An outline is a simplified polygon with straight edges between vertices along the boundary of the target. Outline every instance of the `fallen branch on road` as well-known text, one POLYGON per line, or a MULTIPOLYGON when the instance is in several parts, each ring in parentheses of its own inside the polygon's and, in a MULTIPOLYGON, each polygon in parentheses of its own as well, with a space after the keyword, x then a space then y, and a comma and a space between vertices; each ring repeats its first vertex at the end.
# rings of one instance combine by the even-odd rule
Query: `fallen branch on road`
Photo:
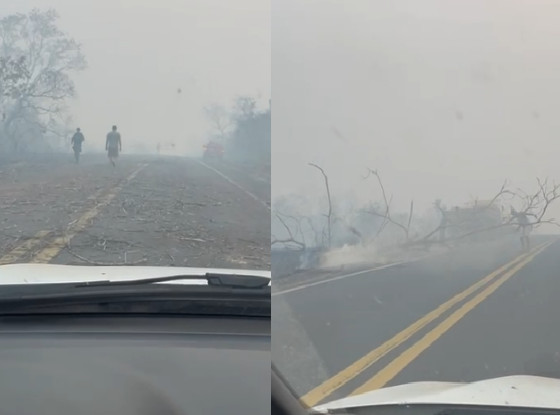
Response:
POLYGON ((188 237, 177 237, 178 240, 185 241, 197 242, 201 243, 205 243, 206 242, 204 239, 188 237))

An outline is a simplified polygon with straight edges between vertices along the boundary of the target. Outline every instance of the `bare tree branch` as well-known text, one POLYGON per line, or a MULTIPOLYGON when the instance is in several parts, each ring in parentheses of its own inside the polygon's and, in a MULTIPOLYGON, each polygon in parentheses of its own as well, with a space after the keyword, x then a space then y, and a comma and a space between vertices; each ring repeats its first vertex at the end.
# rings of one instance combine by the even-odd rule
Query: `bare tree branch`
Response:
MULTIPOLYGON (((545 216, 551 204, 560 197, 560 186, 555 184, 549 185, 548 179, 542 180, 537 177, 537 190, 530 195, 521 189, 509 190, 506 181, 490 202, 483 208, 489 208, 502 196, 507 194, 522 201, 523 206, 520 214, 535 218, 526 226, 539 226, 545 224, 550 224, 556 226, 560 226, 554 219, 545 219, 545 216)), ((452 238, 447 238, 446 241, 458 241, 480 233, 488 232, 502 228, 514 226, 520 227, 524 225, 514 223, 518 215, 516 210, 511 207, 513 215, 504 223, 483 227, 466 232, 452 238)), ((412 243, 425 243, 443 227, 439 226, 438 227, 417 241, 412 241, 412 243)), ((437 205, 436 206, 443 214, 445 213, 441 207, 437 205)))
POLYGON ((510 195, 515 196, 515 193, 507 188, 507 180, 504 180, 504 181, 500 189, 495 195, 484 207, 485 208, 489 208, 493 206, 499 198, 506 194, 510 195))
MULTIPOLYGON (((410 240, 409 239, 409 235, 410 225, 412 221, 413 209, 413 200, 411 202, 407 226, 397 221, 392 218, 390 208, 390 204, 392 199, 388 200, 385 188, 378 171, 372 169, 368 169, 368 174, 363 178, 366 179, 371 176, 375 177, 380 188, 382 193, 383 201, 385 206, 384 213, 377 212, 373 208, 368 212, 371 214, 383 218, 387 222, 391 223, 399 228, 404 232, 406 241, 410 240)), ((385 228, 386 224, 383 223, 380 228, 385 228)))
POLYGON ((544 202, 544 206, 542 208, 540 213, 537 217, 537 222, 541 222, 545 215, 549 207, 556 199, 560 198, 560 194, 559 191, 560 187, 554 183, 552 184, 552 188, 548 189, 548 179, 545 179, 544 183, 537 178, 537 183, 538 183, 542 198, 544 202))
POLYGON ((407 238, 408 240, 408 236, 412 220, 413 216, 414 206, 414 201, 411 200, 409 214, 408 221, 406 226, 407 238))
POLYGON ((330 249, 332 245, 332 222, 331 224, 332 218, 332 205, 331 196, 328 177, 324 171, 321 167, 313 163, 309 163, 309 165, 319 170, 321 173, 324 179, 326 190, 328 202, 328 213, 325 215, 327 219, 327 247, 330 249))
POLYGON ((271 245, 280 244, 286 245, 291 244, 298 246, 303 249, 307 248, 306 247, 305 243, 297 240, 294 236, 292 231, 282 216, 278 212, 274 215, 284 228, 288 234, 288 238, 280 239, 275 238, 271 241, 271 245))

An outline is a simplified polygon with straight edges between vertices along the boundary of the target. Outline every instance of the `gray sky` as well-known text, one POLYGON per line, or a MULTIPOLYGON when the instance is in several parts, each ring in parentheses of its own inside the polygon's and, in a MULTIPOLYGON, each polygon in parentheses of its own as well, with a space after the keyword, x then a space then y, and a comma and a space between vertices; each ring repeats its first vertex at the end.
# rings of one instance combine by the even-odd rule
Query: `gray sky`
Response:
POLYGON ((274 106, 273 119, 273 197, 292 192, 315 194, 322 189, 321 176, 305 164, 316 161, 328 171, 334 193, 342 197, 355 193, 363 200, 370 199, 373 183, 360 179, 368 167, 379 168, 398 206, 404 207, 412 197, 422 206, 427 206, 438 196, 450 204, 468 202, 470 197, 486 198, 496 192, 507 177, 523 188, 533 189, 535 177, 548 175, 560 179, 560 26, 558 22, 560 2, 537 0, 409 0, 283 0, 272 2, 272 21, 274 106), (343 136, 338 138, 333 127, 343 136))
POLYGON ((105 136, 112 124, 117 124, 123 136, 124 149, 134 143, 146 143, 154 150, 158 140, 165 142, 175 141, 182 151, 200 151, 209 127, 202 108, 213 101, 229 105, 236 95, 246 94, 260 97, 263 106, 267 106, 270 95, 270 2, 258 0, 20 0, 1 2, 0 15, 18 12, 26 12, 35 7, 44 9, 53 7, 60 13, 60 27, 82 44, 89 68, 75 78, 78 98, 73 104, 72 111, 75 121, 83 130, 89 143, 97 140, 103 147, 105 136), (182 94, 177 94, 177 88, 182 88, 182 94))

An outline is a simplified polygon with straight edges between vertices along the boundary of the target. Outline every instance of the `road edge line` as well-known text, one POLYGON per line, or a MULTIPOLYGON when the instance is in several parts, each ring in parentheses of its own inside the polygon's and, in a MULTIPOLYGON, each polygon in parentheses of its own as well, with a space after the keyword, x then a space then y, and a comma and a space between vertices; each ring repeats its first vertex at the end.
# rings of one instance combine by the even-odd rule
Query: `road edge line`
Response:
POLYGON ((327 278, 322 280, 309 282, 310 283, 303 283, 294 287, 279 291, 272 293, 272 296, 276 296, 298 291, 306 288, 352 277, 361 275, 365 273, 374 272, 390 268, 401 265, 409 264, 424 260, 441 254, 442 253, 436 253, 409 260, 406 260, 380 265, 376 267, 363 270, 357 271, 347 274, 339 275, 331 278, 327 278))
POLYGON ((243 187, 233 180, 226 175, 215 168, 200 160, 193 159, 198 163, 203 166, 214 172, 228 182, 242 191, 250 197, 256 201, 261 204, 269 211, 271 211, 271 207, 267 203, 251 192, 243 187))

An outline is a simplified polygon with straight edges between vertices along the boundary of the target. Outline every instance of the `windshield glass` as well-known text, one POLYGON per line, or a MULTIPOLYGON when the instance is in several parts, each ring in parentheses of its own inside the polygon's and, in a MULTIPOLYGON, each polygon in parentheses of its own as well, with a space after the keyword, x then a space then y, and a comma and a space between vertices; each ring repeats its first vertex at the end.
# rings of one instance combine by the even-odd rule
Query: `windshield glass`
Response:
MULTIPOLYGON (((550 328, 558 326, 560 282, 558 270, 557 220, 560 216, 559 119, 557 113, 559 70, 558 44, 560 3, 541 1, 335 1, 287 0, 273 2, 274 85, 276 117, 272 216, 273 358, 278 369, 305 403, 312 406, 374 390, 421 381, 466 382, 513 375, 560 376, 560 331, 550 328)), ((406 402, 406 390, 394 398, 406 402)))
POLYGON ((270 4, 257 0, 222 1, 216 0, 113 1, 25 0, 0 4, 0 266, 0 283, 73 281, 100 279, 110 271, 48 269, 47 264, 118 267, 124 271, 110 270, 111 279, 133 279, 182 274, 185 270, 159 271, 143 267, 195 267, 204 274, 206 268, 270 271, 270 4), (14 268, 13 264, 34 264, 34 268, 14 268))

